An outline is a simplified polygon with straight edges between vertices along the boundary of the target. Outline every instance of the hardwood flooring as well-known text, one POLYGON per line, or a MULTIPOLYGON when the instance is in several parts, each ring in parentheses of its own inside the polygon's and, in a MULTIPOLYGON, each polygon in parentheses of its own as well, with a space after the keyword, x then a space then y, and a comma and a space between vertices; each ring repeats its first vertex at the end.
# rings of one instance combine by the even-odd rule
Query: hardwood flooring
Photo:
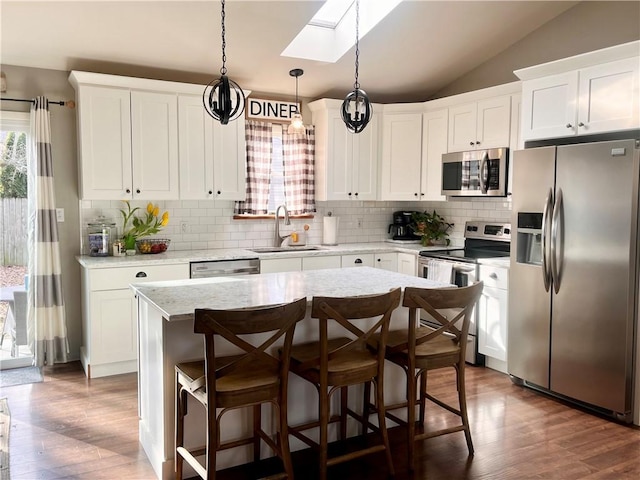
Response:
MULTIPOLYGON (((472 434, 476 452, 474 458, 468 458, 463 433, 457 433, 424 441, 417 448, 418 468, 413 475, 408 474, 403 431, 397 427, 390 430, 397 480, 416 479, 450 480, 459 479, 640 479, 640 429, 611 421, 533 391, 513 385, 506 375, 481 367, 468 367, 467 372, 467 391, 472 434)), ((12 479, 155 479, 154 474, 138 441, 136 375, 131 374, 87 380, 78 362, 46 368, 44 383, 3 388, 0 396, 7 397, 11 413, 10 462, 12 479)), ((331 479, 375 480, 388 478, 383 455, 374 455, 329 469, 331 479)), ((315 476, 314 457, 310 452, 298 452, 294 457, 297 478, 306 480, 315 476)), ((448 384, 448 372, 429 375, 430 386, 446 399, 455 396, 448 384)), ((236 479, 250 478, 246 469, 238 468, 226 472, 225 478, 236 479)), ((431 413, 430 424, 439 425, 447 423, 448 415, 431 413)), ((258 469, 264 474, 272 468, 271 462, 265 460, 258 469)))

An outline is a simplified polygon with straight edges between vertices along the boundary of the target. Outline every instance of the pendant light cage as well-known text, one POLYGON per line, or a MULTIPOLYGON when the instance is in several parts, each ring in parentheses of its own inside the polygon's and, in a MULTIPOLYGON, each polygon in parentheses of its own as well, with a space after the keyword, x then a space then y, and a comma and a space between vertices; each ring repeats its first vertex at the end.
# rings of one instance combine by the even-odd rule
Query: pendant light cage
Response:
POLYGON ((299 105, 298 94, 298 78, 303 75, 304 71, 301 69, 293 69, 289 71, 289 75, 295 77, 296 81, 296 94, 295 98, 296 110, 291 119, 290 125, 288 126, 287 133, 293 135, 301 135, 307 133, 302 119, 299 105))
POLYGON ((225 0, 221 0, 221 26, 222 48, 222 66, 220 70, 221 77, 209 83, 205 88, 203 95, 203 104, 207 113, 216 120, 225 125, 241 116, 244 112, 246 96, 240 86, 235 82, 227 77, 226 60, 226 41, 225 37, 226 33, 225 24, 225 0))
POLYGON ((355 6, 356 10, 356 26, 355 59, 355 76, 354 89, 345 98, 342 104, 341 111, 342 118, 348 130, 353 133, 359 133, 363 131, 371 120, 372 112, 372 108, 370 100, 365 91, 361 89, 358 79, 359 67, 359 0, 356 0, 355 6))

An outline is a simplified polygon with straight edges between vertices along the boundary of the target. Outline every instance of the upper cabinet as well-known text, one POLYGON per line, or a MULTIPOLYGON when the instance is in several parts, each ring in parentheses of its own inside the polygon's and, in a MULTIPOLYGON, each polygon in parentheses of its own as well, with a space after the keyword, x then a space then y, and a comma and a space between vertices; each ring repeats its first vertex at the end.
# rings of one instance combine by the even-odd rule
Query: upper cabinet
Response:
POLYGON ((509 145, 510 135, 511 109, 511 99, 509 94, 455 106, 449 108, 448 152, 453 152, 480 149, 505 147, 509 145))
POLYGON ((341 100, 322 99, 309 104, 316 130, 315 173, 315 193, 317 201, 338 200, 377 200, 378 142, 378 113, 379 105, 373 105, 374 111, 370 124, 360 134, 352 134, 347 130, 340 113, 341 100))
POLYGON ((612 131, 640 128, 640 100, 639 59, 640 41, 621 45, 521 70, 514 72, 523 79, 522 100, 522 140, 527 140, 595 134, 612 131))
POLYGON ((209 118, 203 108, 201 95, 205 86, 73 71, 68 78, 76 91, 78 104, 79 177, 81 199, 96 200, 116 200, 129 199, 148 200, 203 199, 211 198, 241 200, 245 194, 245 160, 244 117, 223 126, 209 118))
POLYGON ((244 200, 246 191, 245 122, 244 116, 226 125, 222 125, 207 114, 203 107, 201 95, 178 95, 180 187, 180 199, 209 199, 244 200))

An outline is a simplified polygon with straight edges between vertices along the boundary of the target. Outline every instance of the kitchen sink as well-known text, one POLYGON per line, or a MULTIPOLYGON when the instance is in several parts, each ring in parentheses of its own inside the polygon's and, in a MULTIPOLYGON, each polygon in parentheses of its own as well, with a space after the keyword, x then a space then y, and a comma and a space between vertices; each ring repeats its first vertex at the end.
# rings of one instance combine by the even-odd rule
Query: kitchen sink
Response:
POLYGON ((290 252, 307 251, 322 250, 322 248, 317 246, 284 246, 282 247, 260 247, 248 249, 249 250, 256 253, 267 253, 290 252))

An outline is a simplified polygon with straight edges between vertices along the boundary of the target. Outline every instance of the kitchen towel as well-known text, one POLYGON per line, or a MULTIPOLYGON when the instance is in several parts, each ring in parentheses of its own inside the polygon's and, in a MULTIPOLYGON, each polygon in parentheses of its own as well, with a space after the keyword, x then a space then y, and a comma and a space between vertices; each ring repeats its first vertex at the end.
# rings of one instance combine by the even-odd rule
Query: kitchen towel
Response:
POLYGON ((434 261, 429 261, 427 264, 427 279, 443 283, 452 284, 453 264, 448 262, 434 261))
POLYGON ((329 216, 325 216, 323 219, 323 238, 322 245, 337 245, 337 233, 339 222, 339 217, 329 216))

